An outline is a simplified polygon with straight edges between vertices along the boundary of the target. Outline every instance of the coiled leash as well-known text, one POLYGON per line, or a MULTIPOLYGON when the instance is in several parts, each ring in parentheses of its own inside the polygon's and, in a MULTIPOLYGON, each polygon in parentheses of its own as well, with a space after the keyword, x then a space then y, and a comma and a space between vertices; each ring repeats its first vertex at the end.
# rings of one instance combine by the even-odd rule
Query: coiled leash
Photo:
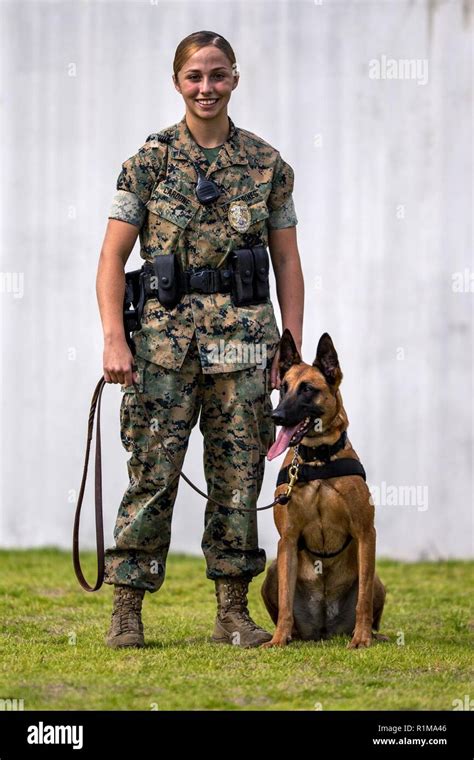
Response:
MULTIPOLYGON (((104 541, 103 518, 102 483, 101 438, 100 427, 100 414, 102 393, 106 382, 102 376, 94 391, 91 402, 88 423, 87 443, 81 484, 76 508, 73 531, 73 564, 76 576, 83 589, 90 592, 96 591, 102 586, 104 577, 104 541), (88 472, 88 466, 96 411, 97 413, 95 451, 95 517, 97 560, 97 578, 93 587, 88 584, 83 574, 80 562, 79 537, 80 517, 88 472)), ((225 505, 213 498, 200 489, 179 469, 178 477, 182 477, 191 487, 204 498, 225 509, 235 509, 246 512, 262 511, 271 508, 277 504, 287 504, 297 476, 297 464, 295 468, 296 453, 292 465, 291 479, 286 492, 280 495, 268 505, 251 509, 240 507, 225 505)), ((158 440, 169 462, 175 467, 175 462, 170 452, 152 424, 140 392, 134 382, 135 392, 151 430, 158 440)))

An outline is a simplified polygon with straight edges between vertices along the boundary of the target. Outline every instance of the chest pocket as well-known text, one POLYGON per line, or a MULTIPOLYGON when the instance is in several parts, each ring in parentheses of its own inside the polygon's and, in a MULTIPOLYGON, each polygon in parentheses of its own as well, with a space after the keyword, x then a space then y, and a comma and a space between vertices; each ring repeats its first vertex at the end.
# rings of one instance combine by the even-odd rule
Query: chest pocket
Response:
POLYGON ((163 185, 156 187, 146 205, 149 212, 156 215, 177 226, 182 229, 185 229, 196 214, 200 207, 199 201, 195 201, 167 185, 163 185))
POLYGON ((267 205, 265 201, 260 201, 248 206, 251 214, 251 224, 261 221, 269 217, 269 211, 267 205))
MULTIPOLYGON (((266 203, 263 199, 253 203, 247 203, 250 214, 250 227, 259 222, 263 221, 269 217, 269 211, 266 203)), ((240 199, 239 195, 233 199, 229 201, 222 207, 217 206, 218 213, 220 214, 220 218, 224 221, 228 220, 228 214, 231 203, 235 200, 237 203, 240 199)))

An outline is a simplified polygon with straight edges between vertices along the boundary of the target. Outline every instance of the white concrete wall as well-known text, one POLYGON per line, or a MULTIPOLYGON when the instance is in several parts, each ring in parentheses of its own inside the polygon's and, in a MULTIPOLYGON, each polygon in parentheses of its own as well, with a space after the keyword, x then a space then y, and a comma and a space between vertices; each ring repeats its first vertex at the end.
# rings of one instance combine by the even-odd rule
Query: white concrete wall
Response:
MULTIPOLYGON (((299 244, 306 280, 304 359, 312 363, 319 334, 327 330, 335 341, 345 375, 342 391, 351 422, 349 435, 366 468, 371 485, 394 487, 399 501, 402 486, 421 487, 417 503, 405 505, 382 504, 377 508, 378 555, 409 559, 470 556, 472 545, 472 291, 453 292, 453 273, 472 269, 472 73, 472 22, 468 2, 389 0, 382 2, 52 2, 2 2, 2 99, 1 144, 3 175, 1 214, 2 263, 1 328, 2 425, 0 546, 70 546, 74 501, 80 482, 90 395, 102 371, 102 335, 95 294, 96 266, 120 163, 136 151, 148 134, 178 121, 184 113, 183 102, 171 84, 171 64, 177 43, 197 29, 214 29, 228 38, 236 51, 242 78, 228 109, 234 121, 275 145, 295 169, 299 244), (368 61, 385 58, 427 60, 429 79, 370 79, 368 61), (24 276, 22 298, 11 292, 6 272, 24 276)), ((119 386, 105 389, 103 426, 105 526, 109 546, 118 505, 127 481, 126 454, 119 443, 119 386)), ((175 509, 172 549, 199 553, 205 503, 182 481, 175 509)), ((203 486, 201 436, 196 427, 185 464, 185 473, 203 486)), ((275 555, 277 537, 270 510, 259 515, 260 536, 269 556, 275 555)), ((83 546, 92 547, 94 538, 91 482, 82 537, 83 546)), ((268 465, 261 503, 270 502, 281 459, 268 465)), ((136 249, 129 268, 140 263, 136 249)))

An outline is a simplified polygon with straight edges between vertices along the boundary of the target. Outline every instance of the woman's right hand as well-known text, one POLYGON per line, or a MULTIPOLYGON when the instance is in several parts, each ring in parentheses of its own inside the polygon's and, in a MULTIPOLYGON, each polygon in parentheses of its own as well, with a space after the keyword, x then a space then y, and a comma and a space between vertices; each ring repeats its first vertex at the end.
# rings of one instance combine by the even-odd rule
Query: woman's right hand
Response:
POLYGON ((125 338, 118 338, 108 341, 104 345, 103 360, 104 378, 107 383, 119 383, 126 386, 130 386, 134 382, 139 382, 139 376, 137 371, 133 372, 134 359, 125 338))

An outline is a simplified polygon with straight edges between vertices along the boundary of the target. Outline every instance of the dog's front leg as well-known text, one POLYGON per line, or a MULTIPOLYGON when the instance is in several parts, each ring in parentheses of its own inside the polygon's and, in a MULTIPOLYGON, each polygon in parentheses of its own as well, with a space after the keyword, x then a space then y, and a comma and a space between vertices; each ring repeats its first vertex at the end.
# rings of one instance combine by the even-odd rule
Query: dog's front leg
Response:
POLYGON ((277 626, 271 640, 261 645, 264 648, 276 646, 286 646, 291 639, 291 634, 293 626, 293 608, 298 564, 297 539, 281 537, 278 544, 277 561, 278 585, 278 615, 277 626))
POLYGON ((359 574, 358 587, 358 599, 356 609, 356 623, 351 642, 348 644, 348 648, 361 648, 370 646, 372 638, 373 604, 373 595, 375 568, 375 556, 376 534, 375 528, 373 527, 358 538, 358 570, 359 574))

